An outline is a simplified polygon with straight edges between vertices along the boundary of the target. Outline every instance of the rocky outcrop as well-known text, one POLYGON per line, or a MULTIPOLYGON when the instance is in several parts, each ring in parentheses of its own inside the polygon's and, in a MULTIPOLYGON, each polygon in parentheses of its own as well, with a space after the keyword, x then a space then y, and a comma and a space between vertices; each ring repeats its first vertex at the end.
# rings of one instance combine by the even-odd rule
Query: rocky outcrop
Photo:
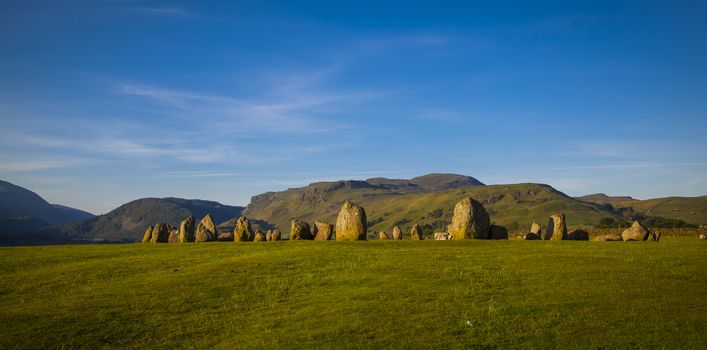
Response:
POLYGON ((533 222, 532 224, 529 232, 534 234, 540 237, 542 237, 542 229, 539 223, 533 222))
POLYGON ((526 234, 524 238, 526 240, 542 240, 542 237, 539 235, 535 233, 529 232, 531 233, 526 234))
POLYGON ((399 226, 394 226, 392 232, 392 239, 395 240, 402 240, 402 232, 399 226))
POLYGON ((452 240, 479 239, 489 239, 490 220, 489 215, 481 203, 469 197, 467 197, 458 202, 455 206, 451 224, 448 227, 447 232, 449 232, 452 240))
POLYGON ((581 230, 572 230, 574 231, 568 233, 566 237, 567 240, 575 240, 588 241, 589 239, 589 233, 585 231, 581 230))
POLYGON ((648 229, 644 226, 637 220, 635 220, 631 227, 623 231, 621 235, 624 241, 644 241, 648 240, 650 233, 648 229))
POLYGON ((275 229, 273 230, 268 230, 266 234, 266 237, 267 241, 280 241, 281 239, 281 233, 279 229, 275 229))
POLYGON ((333 235, 334 229, 334 225, 324 222, 316 220, 314 224, 312 233, 315 240, 331 240, 333 235))
POLYGON ((266 234, 259 230, 257 230, 254 235, 253 241, 256 242, 262 241, 266 241, 267 239, 266 234))
POLYGON ((218 240, 218 232, 211 215, 207 214, 199 223, 196 230, 195 235, 195 242, 203 242, 214 241, 218 240))
POLYGON ((241 216, 236 220, 236 225, 233 232, 234 240, 236 242, 240 242, 253 241, 254 237, 254 232, 251 225, 249 220, 245 216, 241 216))
POLYGON ((195 241, 195 232, 194 234, 195 226, 195 222, 194 217, 190 215, 190 216, 180 222, 179 232, 178 235, 179 239, 178 240, 180 243, 193 242, 195 241))
POLYGON ((293 219, 291 222, 291 229, 289 239, 292 240, 312 240, 313 238, 310 228, 310 226, 307 222, 297 219, 293 219))
POLYGON ((337 218, 336 225, 336 240, 367 240, 367 222, 365 210, 361 207, 347 200, 342 206, 337 218))
POLYGON ((390 238, 386 232, 384 231, 380 231, 378 237, 379 240, 390 240, 390 238))
POLYGON ((490 231, 489 235, 489 239, 500 240, 507 240, 508 238, 508 231, 506 227, 498 225, 491 225, 489 231, 490 231))
POLYGON ((561 213, 559 214, 555 214, 550 217, 548 222, 547 231, 545 235, 545 240, 562 240, 566 239, 567 233, 567 229, 565 219, 565 215, 561 213))
POLYGON ((142 241, 142 243, 150 243, 151 241, 151 237, 154 226, 148 226, 148 227, 144 233, 142 241))
POLYGON ((421 228, 418 224, 414 224, 411 230, 411 240, 422 240, 423 238, 423 233, 421 228))
POLYGON ((619 234, 607 234, 603 235, 600 235, 595 238, 598 241, 623 241, 623 239, 621 235, 619 234))

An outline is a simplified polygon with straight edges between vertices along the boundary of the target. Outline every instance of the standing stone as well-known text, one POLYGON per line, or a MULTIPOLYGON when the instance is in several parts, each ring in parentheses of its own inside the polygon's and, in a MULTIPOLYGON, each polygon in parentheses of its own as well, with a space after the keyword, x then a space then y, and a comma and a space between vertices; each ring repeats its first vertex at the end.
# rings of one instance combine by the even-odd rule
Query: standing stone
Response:
POLYGON ((257 230, 254 235, 253 241, 256 242, 263 241, 267 241, 266 234, 259 230, 257 230))
POLYGON ((379 234, 379 240, 389 240, 390 238, 386 232, 384 231, 380 231, 379 234))
POLYGON ((251 225, 248 219, 244 216, 240 216, 237 220, 233 235, 235 242, 240 242, 253 241, 254 237, 254 233, 251 225))
POLYGON ((273 230, 268 230, 268 234, 267 237, 268 241, 280 241, 281 239, 281 233, 279 229, 275 229, 273 230))
POLYGON ((631 227, 623 231, 622 235, 621 235, 624 241, 644 241, 648 240, 649 234, 649 230, 644 226, 637 220, 635 220, 631 227))
POLYGON ((209 213, 198 223, 195 235, 195 242, 201 242, 214 241, 218 240, 218 233, 212 217, 209 213))
POLYGON ((414 224, 411 230, 411 240, 421 240, 423 239, 423 235, 421 227, 418 224, 414 224))
POLYGON ((505 226, 496 225, 492 225, 491 224, 490 229, 489 239, 501 240, 505 239, 506 241, 508 238, 508 231, 505 226))
POLYGON ((565 215, 560 213, 561 214, 555 214, 550 217, 548 222, 547 231, 545 236, 545 240, 562 240, 566 239, 567 233, 567 229, 565 219, 565 215))
POLYGON ((310 226, 307 222, 297 219, 293 219, 291 222, 291 229, 289 239, 292 240, 312 240, 313 238, 311 233, 310 226))
POLYGON ((477 239, 489 239, 490 220, 489 215, 481 203, 469 197, 467 197, 458 202, 455 206, 452 221, 447 230, 450 234, 452 240, 477 239))
POLYGON ((314 224, 312 233, 315 240, 331 240, 334 230, 334 225, 324 222, 316 220, 314 224))
POLYGON ((367 222, 365 210, 361 207, 347 200, 343 205, 338 215, 336 223, 336 240, 367 240, 367 222))
POLYGON ((392 233, 392 239, 395 240, 402 240, 402 233, 400 228, 398 227, 400 226, 394 226, 392 233))
POLYGON ((175 229, 170 230, 170 232, 168 240, 169 243, 179 243, 179 230, 175 228, 175 229))
POLYGON ((169 240, 170 232, 170 228, 167 224, 163 223, 159 223, 153 228, 151 236, 151 243, 167 243, 169 240))
POLYGON ((703 234, 701 234, 698 236, 700 240, 705 240, 706 237, 707 239, 707 235, 703 234))
POLYGON ((144 233, 142 241, 142 243, 150 243, 151 241, 151 237, 154 226, 148 226, 148 227, 144 233))
POLYGON ((589 239, 589 233, 585 231, 581 230, 573 230, 572 232, 568 233, 566 239, 569 240, 579 240, 588 241, 589 239))
POLYGON ((178 235, 180 243, 193 242, 195 241, 194 226, 195 222, 194 221, 194 217, 190 215, 190 216, 180 222, 179 233, 178 235))
POLYGON ((542 229, 539 223, 533 222, 532 224, 529 232, 539 236, 542 237, 542 229))

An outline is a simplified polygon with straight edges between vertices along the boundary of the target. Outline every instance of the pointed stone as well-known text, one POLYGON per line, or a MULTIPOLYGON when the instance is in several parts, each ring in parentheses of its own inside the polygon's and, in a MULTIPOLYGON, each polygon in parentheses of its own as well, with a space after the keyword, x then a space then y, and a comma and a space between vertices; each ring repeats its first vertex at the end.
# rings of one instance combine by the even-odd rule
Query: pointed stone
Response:
POLYGON ((252 241, 254 238, 254 233, 251 225, 249 220, 244 216, 240 216, 236 222, 236 226, 234 230, 234 234, 233 234, 235 242, 241 242, 252 241))
POLYGON ((150 243, 151 241, 151 237, 154 226, 149 226, 144 233, 142 241, 142 243, 150 243))
POLYGON ((395 240, 402 240, 402 234, 401 230, 399 226, 394 226, 392 233, 392 239, 395 240))
POLYGON ((211 215, 207 214, 199 223, 196 230, 195 235, 195 242, 201 242, 214 241, 218 240, 218 232, 214 223, 211 215))
POLYGON ((423 233, 421 228, 418 224, 414 224, 411 230, 411 240, 422 240, 423 238, 423 233))
POLYGON ((194 242, 195 240, 195 222, 194 217, 190 215, 190 216, 180 222, 179 233, 179 243, 194 242))

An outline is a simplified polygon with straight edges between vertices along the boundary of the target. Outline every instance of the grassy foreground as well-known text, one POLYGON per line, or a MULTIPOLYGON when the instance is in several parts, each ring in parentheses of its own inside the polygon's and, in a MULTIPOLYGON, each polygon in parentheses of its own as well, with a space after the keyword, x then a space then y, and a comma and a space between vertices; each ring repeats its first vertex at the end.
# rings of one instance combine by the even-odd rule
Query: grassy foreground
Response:
POLYGON ((0 348, 209 348, 466 348, 707 348, 707 243, 693 238, 667 238, 660 242, 488 241, 395 241, 335 242, 317 241, 140 245, 136 244, 0 248, 0 348))

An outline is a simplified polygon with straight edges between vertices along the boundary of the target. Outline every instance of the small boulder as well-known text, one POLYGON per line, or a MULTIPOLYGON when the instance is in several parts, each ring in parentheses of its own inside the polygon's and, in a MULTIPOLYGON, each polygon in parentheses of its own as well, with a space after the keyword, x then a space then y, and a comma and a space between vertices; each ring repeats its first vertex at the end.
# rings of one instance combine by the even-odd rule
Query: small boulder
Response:
POLYGON ((565 215, 561 213, 559 214, 555 214, 550 217, 548 222, 547 231, 545 235, 545 240, 562 240, 566 239, 567 233, 567 229, 565 219, 565 215))
POLYGON ((393 228, 392 235, 392 239, 395 240, 402 240, 402 232, 399 226, 394 226, 393 228))
POLYGON ((467 197, 458 202, 455 206, 451 224, 448 225, 447 232, 449 232, 452 240, 479 239, 489 239, 490 219, 489 215, 481 203, 469 197, 467 197))
POLYGON ((535 233, 531 232, 530 232, 526 234, 524 238, 526 240, 542 240, 541 236, 535 233))
POLYGON ((214 241, 218 240, 218 232, 211 215, 207 214, 199 223, 196 230, 195 235, 195 242, 201 242, 214 241))
POLYGON ((180 222, 179 233, 178 235, 180 243, 193 242, 195 241, 195 236, 194 232, 195 226, 194 217, 190 215, 190 216, 180 222))
POLYGON ((324 222, 317 220, 314 224, 312 233, 315 240, 331 240, 334 230, 334 225, 324 222))
POLYGON ((225 231, 227 232, 223 232, 218 235, 217 241, 224 242, 232 242, 234 241, 233 232, 229 231, 225 231))
POLYGON ((254 232, 251 225, 249 220, 245 216, 241 216, 237 219, 235 228, 233 232, 234 242, 240 242, 253 241, 254 237, 254 232))
POLYGON ((624 241, 646 241, 650 234, 648 229, 644 226, 636 219, 630 228, 624 230, 621 235, 624 241))
POLYGON ((433 234, 434 240, 448 240, 449 238, 449 234, 446 232, 437 232, 433 234))
POLYGON ((142 243, 150 243, 151 241, 151 237, 154 226, 148 226, 148 227, 144 233, 142 241, 142 243))
POLYGON ((489 239, 500 240, 507 240, 508 238, 508 231, 505 226, 496 225, 492 225, 491 224, 490 229, 489 239))
POLYGON ((566 239, 569 240, 577 240, 588 241, 589 239, 589 233, 585 231, 581 230, 573 230, 573 231, 567 234, 566 239))
POLYGON ((651 230, 649 230, 648 242, 649 241, 659 241, 662 234, 659 232, 651 230))
POLYGON ((600 235, 596 236, 595 240, 600 241, 623 241, 623 239, 621 235, 619 234, 606 234, 604 235, 600 235))
POLYGON ((336 225, 336 240, 367 240, 367 223, 366 214, 364 208, 357 205, 347 200, 342 206, 337 218, 336 225))
POLYGON ((257 230, 254 235, 253 241, 256 242, 263 241, 267 241, 266 234, 259 230, 257 230))
POLYGON ((311 233, 310 226, 307 222, 297 219, 293 219, 291 222, 291 229, 289 239, 292 240, 312 240, 313 238, 311 233))
POLYGON ((414 224, 411 230, 411 240, 422 240, 423 238, 423 233, 421 228, 418 224, 414 224))
POLYGON ((700 234, 699 237, 700 240, 705 240, 707 236, 704 234, 700 234))
POLYGON ((379 240, 389 240, 390 238, 386 232, 384 231, 380 231, 379 234, 379 240))

